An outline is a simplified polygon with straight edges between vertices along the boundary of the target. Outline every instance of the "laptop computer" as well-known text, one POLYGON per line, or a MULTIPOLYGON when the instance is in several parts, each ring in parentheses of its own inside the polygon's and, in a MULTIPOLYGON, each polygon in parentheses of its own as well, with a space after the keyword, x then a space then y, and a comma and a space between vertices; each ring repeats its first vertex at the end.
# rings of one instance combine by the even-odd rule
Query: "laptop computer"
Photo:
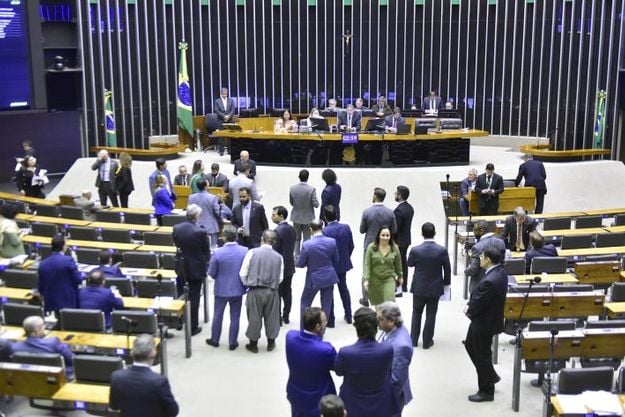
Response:
POLYGON ((230 131, 242 131, 242 129, 240 125, 235 123, 224 123, 223 126, 224 129, 230 131))
POLYGON ((365 127, 365 131, 368 132, 379 132, 384 131, 385 127, 385 123, 384 119, 378 118, 374 118, 376 119, 369 119, 365 127))
POLYGON ((403 123, 397 125, 397 132, 395 132, 399 135, 403 135, 411 133, 410 132, 410 125, 408 124, 403 123))
POLYGON ((426 126, 421 126, 415 125, 415 135, 423 134, 427 134, 428 132, 428 127, 426 126))
POLYGON ((327 119, 319 118, 310 118, 310 119, 312 126, 312 130, 315 131, 322 131, 326 132, 330 131, 329 125, 327 119))

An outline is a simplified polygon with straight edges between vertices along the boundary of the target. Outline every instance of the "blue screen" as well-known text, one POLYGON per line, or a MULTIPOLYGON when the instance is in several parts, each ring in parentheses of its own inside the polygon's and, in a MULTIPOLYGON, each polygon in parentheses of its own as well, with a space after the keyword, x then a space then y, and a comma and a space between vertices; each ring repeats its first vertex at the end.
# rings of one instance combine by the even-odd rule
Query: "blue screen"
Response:
POLYGON ((0 0, 0 86, 0 110, 31 108, 31 82, 28 35, 26 24, 26 0, 0 0))
POLYGON ((345 144, 354 144, 358 143, 358 133, 343 133, 342 136, 342 143, 345 144))

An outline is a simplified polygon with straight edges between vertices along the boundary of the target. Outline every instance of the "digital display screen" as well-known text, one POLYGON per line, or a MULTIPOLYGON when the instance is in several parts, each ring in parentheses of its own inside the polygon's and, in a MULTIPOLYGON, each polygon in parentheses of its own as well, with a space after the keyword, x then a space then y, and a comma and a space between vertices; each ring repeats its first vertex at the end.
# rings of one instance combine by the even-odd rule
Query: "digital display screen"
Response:
POLYGON ((26 0, 0 0, 0 86, 0 110, 23 109, 31 107, 31 82, 29 48, 28 34, 26 18, 26 0))
POLYGON ((358 142, 358 133, 343 133, 341 142, 344 144, 357 144, 358 142))

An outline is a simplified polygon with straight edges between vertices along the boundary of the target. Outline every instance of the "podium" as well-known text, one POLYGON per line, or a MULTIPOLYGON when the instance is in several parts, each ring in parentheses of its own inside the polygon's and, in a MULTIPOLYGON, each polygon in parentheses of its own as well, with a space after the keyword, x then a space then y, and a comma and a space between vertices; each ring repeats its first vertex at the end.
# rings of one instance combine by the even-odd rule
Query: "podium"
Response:
POLYGON ((177 197, 175 204, 175 209, 186 209, 188 202, 188 198, 191 193, 191 186, 173 185, 174 191, 177 197))
MULTIPOLYGON (((498 212, 502 214, 513 212, 515 208, 521 206, 528 212, 532 212, 534 210, 536 200, 534 187, 510 187, 505 189, 499 196, 499 207, 498 212)), ((475 214, 479 213, 479 193, 474 191, 469 194, 469 208, 470 212, 475 214)))

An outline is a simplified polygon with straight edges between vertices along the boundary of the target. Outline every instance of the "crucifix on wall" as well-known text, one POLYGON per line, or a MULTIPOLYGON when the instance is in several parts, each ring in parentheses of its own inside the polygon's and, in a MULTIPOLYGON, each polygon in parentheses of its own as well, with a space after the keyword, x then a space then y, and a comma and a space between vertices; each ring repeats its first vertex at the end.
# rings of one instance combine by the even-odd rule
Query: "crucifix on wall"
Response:
POLYGON ((352 41, 353 36, 348 29, 346 31, 342 36, 344 44, 344 50, 345 55, 349 55, 351 51, 352 41))

